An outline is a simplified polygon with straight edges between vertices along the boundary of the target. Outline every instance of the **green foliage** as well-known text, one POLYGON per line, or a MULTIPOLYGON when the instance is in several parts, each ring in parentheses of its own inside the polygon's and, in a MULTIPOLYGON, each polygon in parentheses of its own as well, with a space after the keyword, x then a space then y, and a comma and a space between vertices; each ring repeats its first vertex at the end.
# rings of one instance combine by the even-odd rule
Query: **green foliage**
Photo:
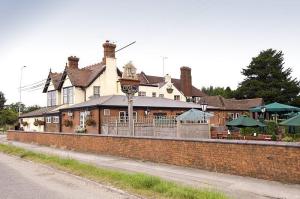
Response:
POLYGON ((208 87, 202 87, 202 92, 203 92, 210 96, 215 96, 219 95, 224 97, 225 98, 232 98, 234 95, 234 91, 232 91, 230 87, 225 87, 227 88, 221 87, 215 87, 212 86, 208 87))
POLYGON ((266 130, 267 134, 272 135, 272 134, 276 134, 278 130, 278 124, 276 122, 270 121, 266 123, 268 124, 267 125, 266 130))
POLYGON ((287 136, 283 138, 282 141, 287 142, 293 142, 294 140, 292 137, 288 136, 287 136))
POLYGON ((258 134, 260 132, 259 129, 260 128, 247 127, 245 128, 241 128, 240 131, 241 135, 245 136, 246 135, 253 135, 254 133, 258 134))
POLYGON ((0 110, 4 108, 4 105, 6 101, 5 97, 3 92, 0 91, 0 110))
POLYGON ((0 126, 10 125, 14 125, 17 122, 18 118, 18 114, 15 112, 9 109, 4 109, 0 110, 0 126))
POLYGON ((289 68, 285 69, 283 65, 284 65, 284 60, 282 51, 278 51, 271 49, 267 49, 269 50, 262 51, 258 56, 253 58, 250 64, 247 68, 242 70, 242 73, 245 77, 244 81, 241 82, 238 88, 235 93, 235 97, 239 99, 248 98, 253 98, 260 97, 264 99, 265 103, 276 102, 293 104, 294 103, 300 101, 298 95, 300 91, 300 85, 299 81, 295 78, 291 77, 292 70, 289 68))
POLYGON ((271 137, 272 142, 273 141, 276 141, 277 139, 276 135, 275 134, 274 132, 271 137))
POLYGON ((73 159, 65 158, 61 158, 57 156, 34 152, 10 145, 0 144, 0 152, 17 156, 21 158, 48 165, 75 175, 77 175, 96 181, 112 185, 121 189, 136 193, 137 194, 142 195, 148 198, 164 198, 187 199, 226 199, 227 197, 220 193, 210 190, 200 189, 186 186, 172 182, 164 180, 158 177, 148 175, 139 173, 131 173, 101 168, 91 164, 83 163, 73 159))
POLYGON ((20 102, 16 102, 18 103, 12 103, 7 106, 7 108, 14 111, 15 112, 19 112, 19 105, 20 105, 20 111, 23 113, 25 113, 33 111, 42 108, 38 105, 35 105, 26 107, 23 103, 20 104, 20 102))

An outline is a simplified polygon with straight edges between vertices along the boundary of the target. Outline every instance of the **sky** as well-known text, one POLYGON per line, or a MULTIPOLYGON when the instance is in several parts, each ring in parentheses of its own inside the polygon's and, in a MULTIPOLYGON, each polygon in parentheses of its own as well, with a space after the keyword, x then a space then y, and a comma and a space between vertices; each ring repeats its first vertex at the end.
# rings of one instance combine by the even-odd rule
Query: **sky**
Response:
MULTIPOLYGON (((137 68, 138 72, 142 71, 150 75, 163 75, 162 57, 169 57, 165 61, 165 72, 176 78, 180 78, 180 66, 186 66, 191 67, 193 84, 198 87, 216 86, 236 88, 243 79, 241 72, 260 51, 271 48, 283 51, 285 60, 285 67, 290 67, 293 71, 292 76, 300 79, 300 0, 294 0, 176 0, 128 0, 124 1, 80 0, 0 0, 0 91, 4 92, 8 104, 19 101, 19 95, 18 88, 20 83, 21 67, 26 66, 23 70, 22 86, 28 85, 46 79, 50 68, 54 73, 63 71, 68 56, 73 55, 80 58, 79 67, 85 66, 100 62, 103 56, 102 44, 107 40, 114 41, 118 49, 136 40, 135 44, 121 51, 116 54, 118 67, 122 68, 127 62, 132 61, 137 68)), ((22 91, 22 102, 28 105, 46 105, 46 97, 41 88, 36 91, 22 91)))

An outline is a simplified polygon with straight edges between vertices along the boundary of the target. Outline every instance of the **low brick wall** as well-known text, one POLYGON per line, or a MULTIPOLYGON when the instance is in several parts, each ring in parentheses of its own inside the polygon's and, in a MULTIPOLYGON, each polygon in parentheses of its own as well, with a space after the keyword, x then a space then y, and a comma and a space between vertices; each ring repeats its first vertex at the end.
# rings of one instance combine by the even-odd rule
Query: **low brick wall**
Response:
POLYGON ((125 157, 156 162, 196 168, 219 172, 279 181, 284 182, 300 184, 300 143, 291 143, 255 141, 231 140, 214 140, 210 139, 194 140, 165 139, 138 137, 128 137, 96 135, 84 135, 61 133, 49 133, 8 131, 8 140, 19 141, 29 143, 35 143, 48 146, 62 147, 78 151, 112 155, 125 157))

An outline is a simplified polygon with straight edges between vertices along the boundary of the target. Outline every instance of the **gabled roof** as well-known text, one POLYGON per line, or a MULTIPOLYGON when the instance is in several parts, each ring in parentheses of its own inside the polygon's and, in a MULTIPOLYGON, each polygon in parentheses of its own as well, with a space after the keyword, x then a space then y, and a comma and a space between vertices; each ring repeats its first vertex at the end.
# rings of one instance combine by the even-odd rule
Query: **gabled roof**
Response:
POLYGON ((72 68, 66 67, 63 73, 62 77, 60 81, 59 88, 61 88, 66 77, 67 76, 68 76, 73 86, 82 87, 86 87, 90 85, 105 69, 105 65, 101 62, 102 63, 99 63, 82 68, 72 68))
MULTIPOLYGON (((133 106, 136 107, 146 107, 167 108, 192 108, 201 109, 201 106, 198 104, 185 102, 181 101, 177 101, 169 99, 164 98, 139 96, 135 96, 133 99, 133 106)), ((92 99, 85 102, 73 105, 65 109, 76 109, 80 108, 98 106, 119 107, 127 107, 128 105, 127 97, 124 95, 111 95, 107 96, 100 96, 102 97, 92 99)), ((211 106, 207 108, 214 109, 216 108, 211 106)))
MULTIPOLYGON (((160 85, 158 84, 164 83, 165 80, 164 77, 157 76, 153 76, 147 75, 143 72, 139 73, 141 74, 137 74, 141 85, 151 85, 155 84, 160 85)), ((202 97, 207 95, 204 93, 199 89, 194 86, 192 86, 192 96, 198 97, 202 97)), ((172 78, 171 81, 176 88, 178 90, 184 94, 181 88, 181 80, 179 79, 172 78)))
POLYGON ((47 78, 43 91, 43 93, 47 92, 48 88, 51 82, 53 85, 53 86, 55 89, 56 91, 59 87, 59 84, 61 80, 63 73, 54 73, 50 71, 47 78))
POLYGON ((221 96, 206 96, 202 97, 199 103, 201 103, 205 101, 208 105, 218 107, 221 109, 226 110, 248 110, 254 107, 260 106, 263 105, 263 100, 262 98, 244 99, 239 100, 235 99, 227 99, 221 96))

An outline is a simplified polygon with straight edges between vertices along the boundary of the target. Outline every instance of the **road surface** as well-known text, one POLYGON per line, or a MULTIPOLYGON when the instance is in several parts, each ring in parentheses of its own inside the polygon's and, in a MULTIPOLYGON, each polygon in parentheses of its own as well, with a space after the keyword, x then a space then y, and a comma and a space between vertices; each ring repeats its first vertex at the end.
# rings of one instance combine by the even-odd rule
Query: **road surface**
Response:
POLYGON ((95 198, 116 199, 126 199, 137 198, 122 191, 87 180, 50 168, 46 166, 23 160, 19 158, 0 153, 0 198, 3 199, 91 199, 95 198))

